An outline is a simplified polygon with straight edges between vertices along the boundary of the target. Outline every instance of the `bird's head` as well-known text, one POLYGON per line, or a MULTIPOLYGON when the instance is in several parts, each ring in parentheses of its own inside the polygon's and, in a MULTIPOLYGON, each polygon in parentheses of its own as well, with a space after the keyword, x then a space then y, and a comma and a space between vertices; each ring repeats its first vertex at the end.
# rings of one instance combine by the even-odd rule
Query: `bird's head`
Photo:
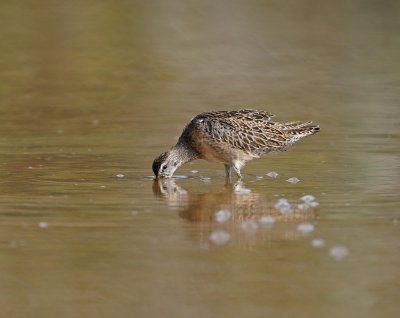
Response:
POLYGON ((182 163, 173 152, 169 151, 161 154, 155 158, 152 165, 152 169, 157 179, 158 178, 165 178, 163 177, 169 178, 173 175, 175 171, 182 163))

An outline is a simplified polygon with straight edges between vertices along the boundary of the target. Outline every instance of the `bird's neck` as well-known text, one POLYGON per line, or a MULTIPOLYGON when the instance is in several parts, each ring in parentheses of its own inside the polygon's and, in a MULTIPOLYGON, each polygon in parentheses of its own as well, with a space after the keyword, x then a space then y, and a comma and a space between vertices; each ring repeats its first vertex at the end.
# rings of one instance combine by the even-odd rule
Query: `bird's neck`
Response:
POLYGON ((169 154, 178 160, 179 160, 180 164, 181 165, 199 158, 198 157, 198 155, 190 146, 183 142, 179 141, 177 144, 170 149, 169 154))

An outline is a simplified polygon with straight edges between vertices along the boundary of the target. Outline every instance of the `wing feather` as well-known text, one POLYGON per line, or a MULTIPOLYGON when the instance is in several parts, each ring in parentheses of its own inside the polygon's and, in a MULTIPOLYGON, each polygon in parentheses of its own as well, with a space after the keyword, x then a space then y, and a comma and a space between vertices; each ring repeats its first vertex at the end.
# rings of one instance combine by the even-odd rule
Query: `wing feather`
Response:
POLYGON ((213 142, 221 143, 225 143, 234 148, 239 149, 253 155, 258 156, 264 153, 284 148, 289 140, 284 133, 271 119, 274 115, 265 111, 256 111, 247 109, 236 111, 220 111, 200 114, 194 118, 192 122, 196 122, 200 128, 204 130, 213 142))

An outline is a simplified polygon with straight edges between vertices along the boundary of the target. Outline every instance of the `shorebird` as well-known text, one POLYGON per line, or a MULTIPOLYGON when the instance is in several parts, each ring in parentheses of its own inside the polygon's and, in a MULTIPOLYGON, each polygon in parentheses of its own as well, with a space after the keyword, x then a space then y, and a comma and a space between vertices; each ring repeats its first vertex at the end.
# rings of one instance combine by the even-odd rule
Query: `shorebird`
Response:
POLYGON ((204 159, 210 161, 218 161, 224 163, 226 177, 230 178, 233 169, 238 177, 242 177, 240 170, 244 166, 245 162, 268 153, 286 150, 289 146, 302 138, 315 133, 319 130, 319 126, 311 123, 291 122, 282 123, 271 120, 274 115, 266 111, 260 111, 248 109, 241 110, 204 112, 197 115, 185 126, 177 144, 168 151, 161 154, 154 159, 152 167, 155 177, 172 177, 176 169, 186 163, 198 159, 204 159))

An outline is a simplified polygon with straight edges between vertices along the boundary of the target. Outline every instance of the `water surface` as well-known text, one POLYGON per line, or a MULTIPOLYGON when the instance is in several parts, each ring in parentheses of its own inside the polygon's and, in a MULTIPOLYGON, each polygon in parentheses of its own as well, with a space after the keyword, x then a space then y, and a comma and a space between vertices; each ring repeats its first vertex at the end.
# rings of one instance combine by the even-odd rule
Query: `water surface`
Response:
POLYGON ((27 0, 0 3, 1 40, 0 65, 0 285, 2 313, 9 317, 268 317, 399 317, 399 308, 400 129, 400 69, 399 4, 391 1, 249 1, 170 1, 36 2, 27 0), (195 162, 179 169, 177 174, 186 177, 159 184, 150 179, 152 158, 175 143, 185 123, 199 112, 220 109, 236 109, 246 107, 267 110, 277 115, 276 121, 312 120, 321 126, 321 132, 294 145, 288 152, 248 163, 241 184, 226 183, 222 164, 195 162), (296 207, 305 193, 315 196, 319 207, 283 217, 274 205, 283 197, 296 207), (215 213, 221 210, 231 212, 226 222, 217 222, 215 213), (277 222, 268 224, 259 221, 262 216, 274 217, 277 222), (322 239, 325 245, 319 248, 311 246, 313 239, 322 239), (312 232, 302 231, 301 223, 315 226, 312 232), (276 179, 264 175, 272 170, 280 173, 276 179), (300 182, 292 185, 285 180, 295 176, 300 182))

